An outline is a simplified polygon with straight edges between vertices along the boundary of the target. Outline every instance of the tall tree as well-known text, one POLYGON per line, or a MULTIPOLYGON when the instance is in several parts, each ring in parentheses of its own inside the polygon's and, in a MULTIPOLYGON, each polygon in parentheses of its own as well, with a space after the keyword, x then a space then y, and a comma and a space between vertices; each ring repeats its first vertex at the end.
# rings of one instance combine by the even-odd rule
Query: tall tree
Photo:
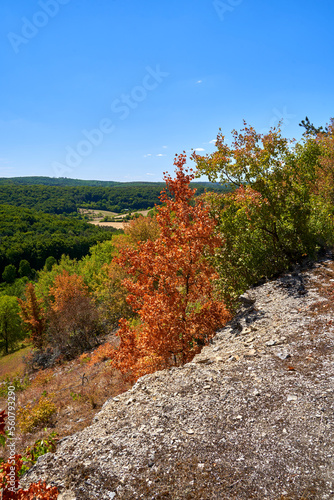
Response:
POLYGON ((260 134, 246 124, 240 133, 234 130, 232 145, 226 144, 224 134, 219 132, 216 143, 217 151, 207 156, 193 154, 199 173, 207 175, 211 181, 234 185, 235 191, 224 196, 214 196, 213 210, 220 219, 219 229, 223 237, 223 243, 216 256, 215 263, 220 275, 221 288, 236 297, 250 285, 263 277, 271 276, 307 255, 314 256, 328 233, 328 215, 312 192, 315 181, 320 150, 313 137, 304 139, 304 144, 298 144, 293 147, 292 142, 282 136, 279 128, 271 129, 267 135, 260 134))
POLYGON ((14 348, 19 340, 24 338, 21 321, 19 315, 19 306, 16 297, 4 295, 0 297, 0 347, 6 355, 14 348))
POLYGON ((89 294, 88 288, 84 283, 82 277, 76 274, 70 275, 65 269, 62 273, 56 276, 54 285, 50 289, 50 294, 53 300, 49 303, 48 320, 49 343, 54 347, 58 348, 65 357, 70 358, 82 353, 85 349, 89 349, 93 347, 97 344, 97 335, 99 330, 97 309, 89 294))
POLYGON ((7 283, 12 283, 15 281, 16 275, 16 269, 14 265, 12 264, 10 264, 5 267, 3 272, 2 275, 2 279, 7 283))
POLYGON ((18 272, 20 277, 26 277, 30 278, 32 274, 32 270, 30 264, 26 259, 22 259, 19 264, 19 268, 18 272))
POLYGON ((32 283, 28 283, 25 292, 25 300, 17 299, 21 309, 20 314, 26 328, 30 334, 31 341, 36 349, 42 349, 45 343, 46 319, 46 315, 42 305, 42 299, 37 299, 34 286, 32 283))
POLYGON ((129 277, 122 282, 128 291, 128 301, 138 316, 138 320, 121 320, 119 329, 120 345, 112 360, 114 366, 124 372, 130 370, 134 379, 144 374, 176 364, 188 362, 213 335, 217 327, 225 324, 229 315, 224 305, 216 295, 214 285, 216 274, 206 257, 212 255, 221 243, 220 238, 214 235, 214 220, 209 217, 209 209, 200 198, 195 199, 195 189, 191 189, 189 185, 194 176, 193 172, 185 169, 186 156, 182 154, 175 158, 176 176, 173 180, 167 173, 164 177, 167 189, 163 190, 160 197, 162 205, 158 207, 157 220, 159 231, 155 240, 139 241, 137 249, 132 246, 123 248, 117 261, 127 272, 129 277))

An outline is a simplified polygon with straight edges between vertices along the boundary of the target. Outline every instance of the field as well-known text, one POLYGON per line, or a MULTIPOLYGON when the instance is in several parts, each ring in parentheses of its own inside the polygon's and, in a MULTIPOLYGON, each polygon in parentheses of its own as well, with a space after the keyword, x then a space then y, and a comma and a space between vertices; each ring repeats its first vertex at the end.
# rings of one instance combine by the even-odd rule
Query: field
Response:
MULTIPOLYGON (((89 216, 88 222, 94 225, 105 227, 113 227, 117 229, 123 229, 127 223, 126 221, 122 221, 122 219, 126 218, 128 214, 118 214, 114 212, 104 210, 100 210, 88 209, 80 208, 79 210, 80 214, 89 216), (103 220, 105 219, 112 219, 110 220, 103 220)), ((134 212, 147 217, 149 210, 141 210, 134 212)))

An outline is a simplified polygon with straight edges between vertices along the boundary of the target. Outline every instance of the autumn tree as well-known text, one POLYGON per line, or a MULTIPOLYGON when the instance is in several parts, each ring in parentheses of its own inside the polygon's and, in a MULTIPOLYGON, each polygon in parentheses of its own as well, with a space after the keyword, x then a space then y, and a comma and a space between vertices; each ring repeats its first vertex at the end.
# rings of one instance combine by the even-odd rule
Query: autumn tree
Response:
POLYGON ((210 181, 228 184, 235 191, 221 196, 213 196, 213 211, 219 223, 219 230, 223 237, 223 243, 215 259, 215 265, 220 275, 221 289, 229 294, 233 291, 235 297, 253 283, 263 277, 267 277, 283 270, 291 263, 297 261, 306 255, 315 256, 316 252, 328 231, 328 224, 323 210, 319 208, 318 200, 312 195, 312 185, 316 176, 315 168, 320 152, 308 141, 303 145, 294 146, 293 142, 281 136, 280 129, 271 129, 268 134, 258 134, 253 127, 245 125, 240 133, 233 131, 233 140, 231 146, 226 143, 224 135, 219 132, 216 143, 217 151, 207 156, 193 155, 200 175, 204 174, 208 176, 210 181))
POLYGON ((127 223, 124 229, 125 234, 128 235, 131 241, 136 244, 140 241, 154 240, 158 237, 159 233, 159 226, 157 220, 154 216, 150 217, 145 217, 141 215, 139 217, 134 219, 127 223))
POLYGON ((25 325, 26 329, 30 334, 30 338, 33 345, 36 349, 42 349, 45 343, 46 321, 46 315, 42 305, 42 299, 37 299, 34 286, 32 283, 28 283, 25 292, 25 300, 19 299, 18 300, 21 309, 20 311, 20 315, 25 325))
POLYGON ((316 182, 314 183, 314 187, 318 195, 328 202, 333 208, 334 204, 334 118, 332 118, 329 125, 326 128, 326 133, 318 133, 317 137, 315 141, 319 149, 319 161, 316 167, 316 182))
POLYGON ((111 241, 100 243, 91 248, 90 255, 85 257, 78 264, 78 272, 83 278, 96 300, 100 317, 107 328, 113 328, 118 325, 118 321, 122 318, 129 318, 133 316, 133 312, 130 304, 126 301, 127 295, 127 291, 122 282, 128 273, 112 258, 118 256, 121 249, 130 246, 137 247, 139 241, 153 240, 157 238, 159 231, 158 225, 154 217, 147 217, 139 216, 125 225, 125 234, 118 235, 114 235, 111 241))
POLYGON ((82 277, 76 274, 71 275, 65 270, 55 277, 54 285, 50 288, 49 292, 52 297, 49 308, 48 315, 48 336, 49 344, 60 351, 67 358, 71 358, 82 353, 85 349, 89 349, 93 347, 97 344, 97 336, 99 332, 99 323, 97 310, 94 303, 89 294, 88 288, 84 283, 82 277))
POLYGON ((176 175, 174 179, 165 173, 166 189, 161 193, 160 200, 162 205, 157 208, 156 220, 159 227, 159 236, 154 240, 139 241, 137 248, 129 246, 122 249, 117 261, 127 272, 129 277, 122 282, 128 291, 128 301, 139 318, 132 320, 121 320, 118 334, 121 344, 112 359, 112 364, 123 372, 130 370, 134 379, 146 373, 165 368, 173 364, 182 364, 191 360, 209 340, 213 336, 216 329, 227 321, 229 315, 224 306, 215 293, 214 281, 217 276, 206 257, 212 255, 221 243, 221 239, 214 235, 214 220, 209 217, 209 209, 202 200, 194 197, 196 189, 191 189, 189 185, 194 176, 193 172, 185 168, 186 156, 182 154, 175 158, 176 175))

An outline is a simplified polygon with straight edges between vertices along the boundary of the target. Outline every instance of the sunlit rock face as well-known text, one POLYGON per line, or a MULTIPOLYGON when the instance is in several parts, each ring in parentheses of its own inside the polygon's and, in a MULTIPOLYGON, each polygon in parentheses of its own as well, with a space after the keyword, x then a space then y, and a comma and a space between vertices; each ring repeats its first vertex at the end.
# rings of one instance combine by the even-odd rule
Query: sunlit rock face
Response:
POLYGON ((334 497, 333 464, 333 319, 332 291, 334 287, 334 266, 332 261, 323 261, 309 269, 298 270, 250 290, 240 299, 240 310, 235 317, 192 362, 182 367, 158 372, 142 377, 131 390, 107 401, 90 427, 61 441, 55 454, 48 454, 40 458, 37 463, 22 479, 22 486, 41 479, 58 486, 61 500, 114 499, 239 499, 308 498, 326 500, 334 497))

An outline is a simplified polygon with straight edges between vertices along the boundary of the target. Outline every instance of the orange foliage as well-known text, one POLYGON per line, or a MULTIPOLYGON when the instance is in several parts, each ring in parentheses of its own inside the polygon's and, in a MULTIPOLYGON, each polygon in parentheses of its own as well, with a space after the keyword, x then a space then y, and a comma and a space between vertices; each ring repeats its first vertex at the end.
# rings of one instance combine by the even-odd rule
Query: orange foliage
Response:
POLYGON ((22 456, 16 454, 14 458, 9 459, 7 462, 0 465, 0 483, 2 496, 1 497, 2 500, 56 500, 59 494, 57 487, 48 487, 45 482, 31 483, 28 489, 23 489, 19 487, 19 481, 18 476, 23 464, 22 456))
MULTIPOLYGON (((27 490, 19 487, 19 476, 23 463, 22 456, 16 453, 14 457, 10 457, 7 462, 0 464, 0 476, 1 496, 1 500, 56 500, 59 494, 56 487, 48 487, 45 482, 32 483, 27 490)), ((5 434, 4 428, 7 415, 3 410, 0 414, 0 436, 5 434)))
POLYGON ((91 347, 96 344, 96 336, 98 328, 98 312, 92 299, 90 298, 88 288, 84 283, 81 276, 74 274, 70 275, 65 269, 62 273, 56 276, 54 286, 50 288, 49 294, 54 297, 54 301, 50 303, 50 308, 48 316, 49 324, 50 342, 57 347, 69 357, 72 357, 91 347))
POLYGON ((78 298, 87 297, 88 295, 88 287, 84 283, 82 277, 76 274, 71 275, 65 270, 63 270, 62 274, 58 274, 55 278, 55 282, 54 286, 50 288, 50 294, 54 297, 54 301, 51 305, 52 310, 55 312, 63 312, 69 305, 72 301, 76 301, 78 298))
POLYGON ((124 279, 123 284, 129 292, 127 300, 140 318, 140 323, 121 319, 119 328, 120 345, 112 360, 114 366, 124 372, 130 370, 134 379, 146 373, 165 368, 173 364, 182 364, 191 360, 209 340, 214 334, 215 330, 230 318, 223 303, 216 298, 213 282, 217 277, 213 268, 204 256, 210 256, 221 243, 220 238, 214 235, 215 221, 209 217, 209 209, 202 199, 194 199, 195 189, 191 189, 189 185, 194 176, 193 172, 184 168, 187 156, 179 154, 174 163, 177 167, 175 180, 166 174, 164 178, 172 198, 168 197, 166 190, 162 191, 160 198, 163 205, 158 207, 157 220, 159 227, 159 235, 157 239, 138 242, 138 248, 128 247, 121 250, 116 262, 122 266, 132 278, 124 279))
POLYGON ((2 410, 0 413, 0 435, 5 435, 5 420, 8 416, 5 411, 6 410, 2 410))
MULTIPOLYGON (((96 363, 105 361, 113 357, 115 352, 115 348, 108 342, 106 342, 95 350, 90 357, 89 364, 90 365, 92 365, 96 363)), ((85 360, 90 355, 84 354, 80 357, 81 360, 85 360)))
POLYGON ((20 315, 31 335, 31 340, 35 348, 42 349, 45 339, 45 334, 46 320, 44 311, 42 307, 42 300, 37 299, 34 287, 32 283, 28 283, 25 292, 25 301, 18 299, 19 304, 21 308, 21 312, 20 315))
POLYGON ((316 189, 317 194, 320 194, 332 204, 334 200, 334 119, 332 118, 330 123, 328 126, 328 133, 320 133, 317 137, 317 143, 319 144, 321 153, 320 160, 320 166, 316 170, 316 189))

